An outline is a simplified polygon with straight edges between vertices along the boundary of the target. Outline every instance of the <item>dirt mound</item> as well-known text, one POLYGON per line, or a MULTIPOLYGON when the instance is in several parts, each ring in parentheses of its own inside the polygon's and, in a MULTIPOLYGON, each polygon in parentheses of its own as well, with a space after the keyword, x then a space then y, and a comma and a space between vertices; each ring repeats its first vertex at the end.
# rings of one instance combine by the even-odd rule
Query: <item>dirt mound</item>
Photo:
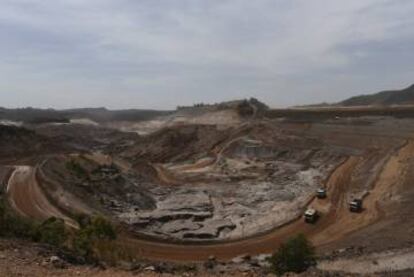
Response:
POLYGON ((188 159, 195 158, 199 155, 203 155, 211 150, 217 145, 224 141, 227 137, 229 131, 219 131, 216 126, 206 125, 188 125, 182 126, 167 128, 145 137, 138 139, 132 146, 120 147, 115 148, 114 153, 120 153, 119 155, 129 160, 133 163, 137 163, 143 161, 155 163, 181 161, 188 159))

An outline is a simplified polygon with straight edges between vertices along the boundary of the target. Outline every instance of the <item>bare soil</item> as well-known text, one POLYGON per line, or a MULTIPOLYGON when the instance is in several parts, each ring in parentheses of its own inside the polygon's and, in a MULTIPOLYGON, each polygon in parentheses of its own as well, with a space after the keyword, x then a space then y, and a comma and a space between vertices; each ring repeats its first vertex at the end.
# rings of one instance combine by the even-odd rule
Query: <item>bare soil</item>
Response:
MULTIPOLYGON (((312 241, 321 256, 350 247, 361 248, 367 259, 352 255, 335 257, 325 264, 323 269, 369 274, 385 270, 395 264, 394 270, 412 270, 412 253, 407 250, 414 246, 413 188, 414 172, 414 120, 409 118, 402 119, 363 116, 351 119, 340 117, 351 111, 340 110, 341 116, 325 118, 318 118, 305 122, 294 120, 262 120, 233 125, 222 129, 212 125, 187 125, 170 127, 143 137, 120 137, 111 142, 109 138, 99 145, 100 154, 88 153, 82 163, 88 178, 77 177, 64 166, 65 162, 80 155, 62 155, 62 151, 46 151, 31 161, 32 166, 15 166, 23 161, 5 164, 16 167, 10 176, 10 170, 2 167, 0 171, 0 181, 8 179, 5 189, 12 207, 23 216, 41 220, 54 216, 63 217, 70 226, 76 224, 62 211, 61 202, 50 199, 62 196, 70 207, 81 203, 112 218, 123 230, 117 243, 120 249, 133 256, 159 261, 190 262, 202 262, 213 256, 224 262, 244 254, 255 255, 272 253, 282 243, 294 234, 303 233, 312 241), (266 191, 261 191, 260 182, 275 184, 265 189, 283 190, 282 184, 305 189, 286 202, 290 204, 300 198, 302 202, 286 222, 269 229, 253 224, 244 226, 239 219, 231 218, 240 237, 229 236, 222 240, 192 241, 150 236, 133 224, 120 223, 118 215, 130 211, 134 215, 161 211, 170 195, 180 191, 180 196, 188 194, 188 200, 175 205, 204 203, 205 199, 214 199, 205 206, 213 214, 218 211, 212 191, 219 193, 217 188, 234 186, 235 190, 221 196, 230 206, 244 203, 236 198, 245 200, 260 199, 249 208, 257 211, 264 202, 266 191), (321 212, 321 218, 314 224, 306 224, 300 214, 309 206, 321 212), (349 213, 349 201, 354 198, 363 198, 363 213, 349 213), (314 193, 315 184, 327 188, 328 198, 316 199, 314 193), (37 167, 47 160, 48 164, 42 170, 43 178, 36 179, 37 167), (250 181, 253 191, 240 197, 241 189, 250 181), (114 173, 110 167, 118 164, 123 165, 114 173), (377 260, 383 262, 371 267, 365 266, 377 260), (243 234, 245 228, 255 232, 243 234), (312 175, 317 170, 326 174, 312 175), (263 198, 254 198, 263 193, 263 198), (147 204, 140 206, 132 202, 147 204)), ((281 211, 269 209, 267 213, 279 218, 281 211)), ((189 224, 182 218, 173 218, 175 224, 189 224)))

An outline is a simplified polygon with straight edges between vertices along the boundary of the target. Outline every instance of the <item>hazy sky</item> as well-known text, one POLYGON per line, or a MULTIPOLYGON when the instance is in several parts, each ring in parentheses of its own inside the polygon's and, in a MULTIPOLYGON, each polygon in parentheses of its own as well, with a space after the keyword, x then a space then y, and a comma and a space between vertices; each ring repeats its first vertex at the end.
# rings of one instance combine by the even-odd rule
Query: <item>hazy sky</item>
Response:
POLYGON ((401 88, 414 83, 414 0, 168 0, 0 0, 0 106, 13 107, 27 106, 65 108, 69 107, 104 106, 111 108, 160 108, 165 109, 196 102, 213 102, 254 96, 274 107, 338 100, 357 94, 374 92, 384 89, 401 88))

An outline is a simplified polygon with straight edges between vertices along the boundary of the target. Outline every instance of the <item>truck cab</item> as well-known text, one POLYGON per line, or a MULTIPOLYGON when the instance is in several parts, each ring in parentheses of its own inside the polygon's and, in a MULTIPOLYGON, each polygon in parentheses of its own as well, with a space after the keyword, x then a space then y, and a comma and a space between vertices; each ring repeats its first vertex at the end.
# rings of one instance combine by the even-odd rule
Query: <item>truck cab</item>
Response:
POLYGON ((318 199, 325 199, 327 197, 327 193, 325 188, 320 188, 316 191, 316 195, 318 199))
POLYGON ((314 209, 308 209, 304 214, 304 219, 306 223, 315 223, 317 221, 318 217, 318 212, 314 209))
POLYGON ((353 212, 357 213, 362 212, 362 199, 353 199, 349 204, 349 208, 351 212, 353 212))

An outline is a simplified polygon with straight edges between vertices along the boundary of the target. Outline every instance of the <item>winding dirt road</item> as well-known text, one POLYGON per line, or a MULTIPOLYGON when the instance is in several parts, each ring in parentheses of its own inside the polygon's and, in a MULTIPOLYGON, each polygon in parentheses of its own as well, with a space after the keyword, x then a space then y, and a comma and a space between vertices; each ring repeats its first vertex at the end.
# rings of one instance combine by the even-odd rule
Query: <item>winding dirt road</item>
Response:
MULTIPOLYGON (((353 171, 363 160, 359 157, 350 157, 333 172, 329 178, 326 185, 330 197, 324 200, 315 199, 309 204, 324 213, 315 225, 304 223, 302 218, 295 220, 291 223, 267 233, 238 241, 224 242, 206 245, 183 245, 150 241, 129 236, 121 236, 117 243, 125 252, 143 258, 157 260, 185 262, 206 260, 209 256, 214 256, 220 260, 227 260, 245 254, 253 255, 273 252, 285 240, 298 233, 303 233, 317 246, 325 245, 339 239, 348 234, 371 223, 381 215, 378 203, 389 184, 390 180, 398 179, 403 163, 399 162, 409 156, 414 148, 414 143, 410 142, 387 161, 366 201, 365 211, 361 214, 349 214, 346 195, 353 171)), ((62 217, 69 225, 74 224, 72 220, 64 216, 59 210, 49 203, 37 183, 35 176, 35 169, 30 167, 17 167, 10 178, 8 183, 7 192, 12 206, 22 215, 38 219, 44 219, 51 216, 62 217)))
MULTIPOLYGON (((329 212, 321 217, 317 224, 313 225, 304 223, 302 217, 289 224, 267 233, 238 241, 207 245, 181 245, 152 242, 133 238, 123 238, 120 244, 126 251, 138 254, 143 257, 159 260, 184 261, 200 261, 208 259, 209 256, 214 256, 220 260, 228 260, 240 255, 247 254, 253 255, 267 253, 271 253, 284 241, 293 235, 299 233, 304 233, 317 245, 324 243, 324 240, 314 241, 314 237, 318 234, 322 233, 329 225, 335 223, 336 209, 332 208, 329 212)), ((336 169, 329 179, 328 184, 332 191, 332 195, 329 200, 321 200, 327 202, 319 205, 329 205, 329 203, 336 203, 341 200, 346 185, 349 180, 352 171, 358 162, 358 158, 352 157, 336 169)), ((311 206, 320 200, 314 199, 311 206)))
POLYGON ((7 192, 9 202, 13 209, 22 216, 39 220, 44 220, 53 217, 62 218, 68 226, 77 228, 77 223, 73 220, 69 218, 62 213, 48 201, 47 197, 44 194, 38 184, 36 178, 36 168, 28 166, 16 166, 15 169, 9 179, 6 189, 6 194, 7 192))
POLYGON ((412 155, 414 148, 414 142, 409 142, 396 153, 389 158, 381 172, 380 172, 372 190, 364 201, 365 211, 361 214, 353 214, 348 211, 348 201, 346 193, 351 180, 353 170, 364 160, 360 157, 351 157, 336 169, 329 178, 326 185, 329 197, 323 200, 315 199, 309 204, 323 213, 319 221, 314 225, 304 223, 301 217, 290 224, 286 225, 271 232, 242 240, 211 245, 171 245, 137 239, 125 238, 120 243, 123 248, 128 251, 150 259, 180 261, 202 261, 213 255, 221 260, 227 260, 245 254, 253 255, 273 252, 283 242, 294 234, 303 233, 312 241, 315 246, 323 246, 340 239, 349 234, 374 222, 383 215, 379 203, 390 188, 394 187, 401 178, 401 172, 405 170, 403 161, 412 155))

